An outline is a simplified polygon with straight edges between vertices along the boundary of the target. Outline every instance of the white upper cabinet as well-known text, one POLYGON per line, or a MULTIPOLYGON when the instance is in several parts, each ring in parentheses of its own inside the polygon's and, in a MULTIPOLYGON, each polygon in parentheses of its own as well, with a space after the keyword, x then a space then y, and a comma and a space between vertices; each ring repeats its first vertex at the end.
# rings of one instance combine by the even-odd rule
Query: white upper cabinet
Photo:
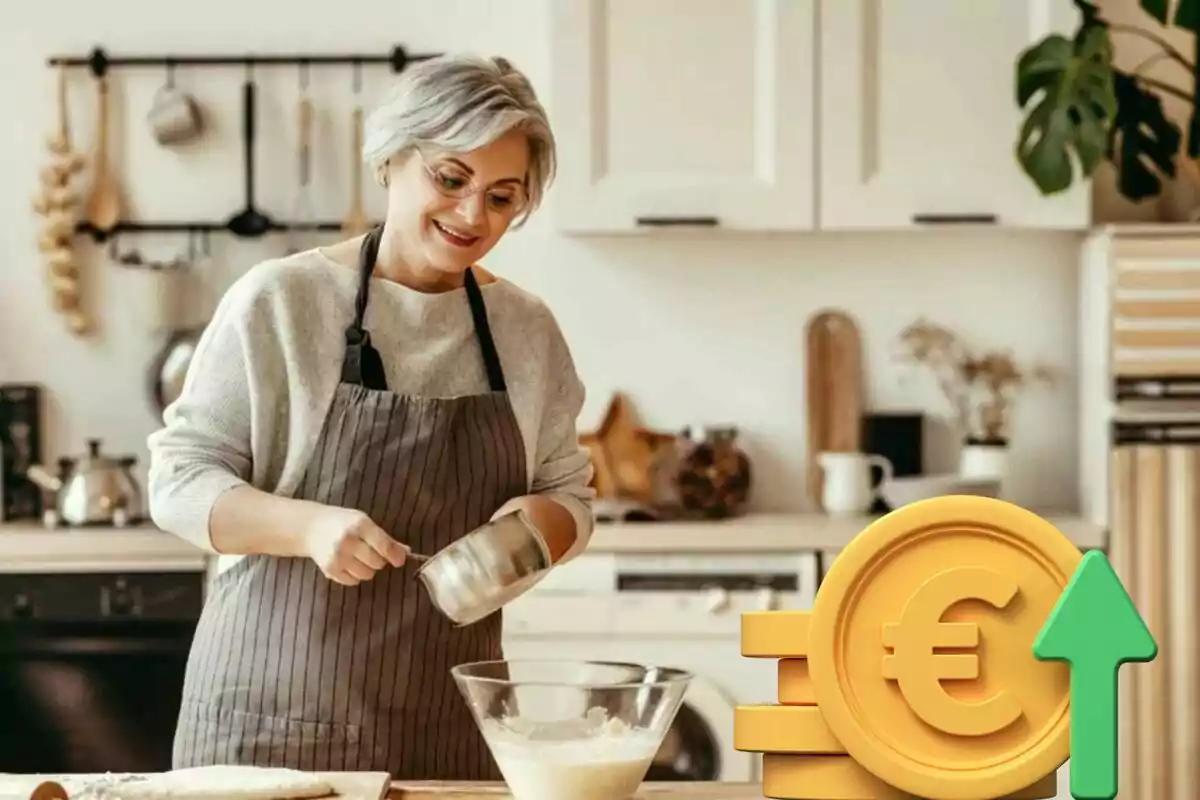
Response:
POLYGON ((559 230, 580 233, 609 233, 677 226, 766 231, 811 231, 814 220, 814 106, 815 0, 552 0, 552 89, 548 104, 560 148, 560 173, 548 204, 559 230))
POLYGON ((1043 199, 1015 161, 1015 143, 1022 115, 1016 105, 1014 89, 1015 64, 1021 50, 1051 32, 1073 32, 1077 19, 1070 0, 825 0, 819 14, 819 221, 824 229, 896 229, 929 224, 994 220, 1004 226, 1079 229, 1090 225, 1090 185, 1080 181, 1067 195, 1043 199))

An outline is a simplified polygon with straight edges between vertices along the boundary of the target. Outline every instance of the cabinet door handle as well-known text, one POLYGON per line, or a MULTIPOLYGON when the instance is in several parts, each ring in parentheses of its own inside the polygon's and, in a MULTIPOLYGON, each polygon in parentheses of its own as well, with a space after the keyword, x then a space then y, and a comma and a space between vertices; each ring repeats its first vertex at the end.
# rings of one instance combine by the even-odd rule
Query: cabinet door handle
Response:
POLYGON ((719 219, 715 217, 702 217, 637 217, 636 224, 640 227, 719 227, 719 219))
POLYGON ((932 225, 980 224, 985 225, 998 224, 998 215, 987 213, 964 213, 962 214, 914 214, 912 220, 915 224, 932 225))

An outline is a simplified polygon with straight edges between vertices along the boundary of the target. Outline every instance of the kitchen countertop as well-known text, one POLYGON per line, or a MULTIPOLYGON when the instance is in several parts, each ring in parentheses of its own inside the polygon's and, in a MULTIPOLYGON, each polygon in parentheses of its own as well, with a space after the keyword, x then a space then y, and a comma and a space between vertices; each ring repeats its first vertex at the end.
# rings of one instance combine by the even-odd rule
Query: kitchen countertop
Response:
MULTIPOLYGON (((759 800, 763 797, 761 785, 753 783, 734 783, 700 782, 696 783, 648 782, 642 785, 635 798, 647 800, 752 800, 759 800)), ((387 800, 500 800, 511 796, 503 783, 410 782, 393 782, 387 800)))
MULTIPOLYGON (((835 517, 817 513, 783 513, 779 514, 749 514, 744 517, 717 521, 693 521, 598 523, 588 546, 588 552, 668 552, 685 550, 695 552, 783 552, 800 550, 839 551, 878 517, 874 516, 835 517)), ((1107 546, 1107 530, 1102 526, 1087 522, 1076 515, 1042 511, 1038 512, 1053 524, 1081 549, 1099 549, 1107 546)))
MULTIPOLYGON (((832 517, 820 514, 752 514, 728 520, 644 523, 598 523, 587 552, 606 553, 736 552, 743 553, 818 551, 834 555, 876 518, 872 517, 832 517)), ((151 527, 46 530, 34 522, 0 523, 0 572, 163 571, 205 571, 210 565, 208 554, 178 538, 151 527)), ((1107 544, 1107 531, 1076 516, 1043 512, 1044 516, 1082 549, 1104 548, 1107 544)))
POLYGON ((0 523, 0 573, 91 572, 137 572, 148 571, 171 572, 202 572, 209 568, 209 554, 176 537, 149 526, 118 528, 45 529, 34 522, 0 523))

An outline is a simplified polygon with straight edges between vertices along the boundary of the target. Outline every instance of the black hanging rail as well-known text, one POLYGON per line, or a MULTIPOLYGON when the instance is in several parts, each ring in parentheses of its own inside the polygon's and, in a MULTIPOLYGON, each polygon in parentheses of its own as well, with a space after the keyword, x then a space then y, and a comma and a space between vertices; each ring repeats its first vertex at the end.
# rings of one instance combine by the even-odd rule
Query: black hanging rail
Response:
POLYGON ((271 219, 269 225, 260 233, 247 234, 238 232, 232 228, 229 222, 196 221, 144 222, 120 222, 110 230, 100 230, 86 222, 79 223, 76 228, 78 233, 89 235, 98 241, 104 241, 111 237, 127 233, 231 233, 243 238, 256 238, 267 233, 276 232, 336 232, 342 230, 342 222, 311 221, 305 222, 277 220, 271 219))
POLYGON ((48 66, 87 67, 96 78, 105 75, 110 68, 135 67, 237 66, 250 67, 261 65, 284 66, 388 65, 394 73, 402 72, 408 64, 436 57, 436 54, 411 54, 398 44, 387 54, 315 54, 171 55, 133 55, 111 56, 102 48, 96 47, 86 56, 53 56, 47 60, 48 66))
MULTIPOLYGON (((223 221, 120 221, 110 229, 99 229, 87 222, 78 223, 75 230, 101 243, 114 236, 127 233, 204 233, 227 232, 241 238, 259 238, 269 233, 297 231, 310 232, 337 232, 343 228, 341 221, 287 221, 274 219, 254 206, 256 104, 253 77, 248 72, 244 86, 243 124, 245 207, 223 221)), ((46 61, 50 67, 87 67, 97 79, 113 68, 140 67, 158 67, 168 69, 190 66, 240 66, 248 69, 259 65, 308 67, 313 66, 342 66, 386 65, 395 73, 402 72, 409 64, 433 58, 438 54, 411 54, 397 44, 386 54, 337 54, 143 55, 111 56, 102 48, 94 48, 88 56, 53 56, 46 61)))

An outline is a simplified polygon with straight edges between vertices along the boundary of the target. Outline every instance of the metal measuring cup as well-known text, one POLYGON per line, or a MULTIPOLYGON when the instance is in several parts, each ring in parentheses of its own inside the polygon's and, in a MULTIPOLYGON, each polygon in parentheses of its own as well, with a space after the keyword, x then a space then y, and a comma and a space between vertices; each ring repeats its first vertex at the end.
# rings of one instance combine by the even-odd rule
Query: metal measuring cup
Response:
MULTIPOLYGON (((543 538, 523 511, 517 510, 483 525, 424 560, 417 573, 438 610, 460 627, 471 624, 491 614, 535 585, 551 568, 550 554, 543 538)), ((410 556, 420 561, 420 556, 410 556)))

